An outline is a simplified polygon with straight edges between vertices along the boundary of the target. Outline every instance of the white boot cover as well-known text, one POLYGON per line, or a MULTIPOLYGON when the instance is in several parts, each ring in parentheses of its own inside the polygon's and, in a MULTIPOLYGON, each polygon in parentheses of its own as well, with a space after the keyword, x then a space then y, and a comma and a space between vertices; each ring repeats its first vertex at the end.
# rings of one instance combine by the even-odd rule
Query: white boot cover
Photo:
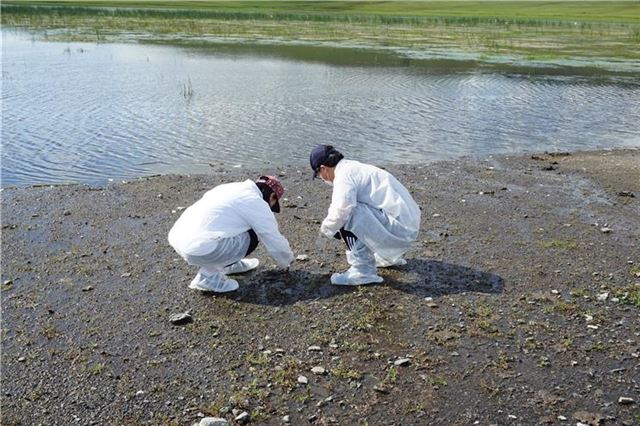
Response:
POLYGON ((351 266, 348 270, 343 273, 334 273, 331 277, 331 283, 335 285, 360 285, 383 282, 383 278, 376 274, 375 258, 370 250, 366 247, 362 241, 357 240, 350 251, 346 250, 347 261, 351 266))
POLYGON ((396 259, 392 261, 393 260, 388 260, 380 256, 376 253, 374 253, 374 255, 376 263, 376 267, 382 268, 386 268, 396 266, 403 266, 407 264, 407 261, 401 257, 399 257, 396 259))
POLYGON ((252 270, 258 267, 259 263, 260 263, 258 259, 254 258, 246 258, 224 268, 224 272, 226 275, 239 274, 247 272, 252 270))
POLYGON ((212 292, 221 293, 233 291, 239 288, 238 282, 232 279, 228 279, 224 273, 220 272, 210 272, 202 268, 201 268, 196 276, 189 285, 189 288, 205 292, 212 292))

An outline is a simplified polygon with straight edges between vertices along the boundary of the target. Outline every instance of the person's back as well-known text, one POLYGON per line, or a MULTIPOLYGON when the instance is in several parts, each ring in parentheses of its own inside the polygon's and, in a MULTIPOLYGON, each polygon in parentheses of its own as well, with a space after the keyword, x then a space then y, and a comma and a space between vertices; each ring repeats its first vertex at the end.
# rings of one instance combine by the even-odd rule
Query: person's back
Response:
POLYGON ((185 210, 170 232, 168 238, 170 243, 179 254, 200 255, 210 252, 210 247, 215 239, 234 236, 251 228, 250 224, 241 213, 249 206, 253 206, 257 209, 268 213, 268 206, 263 202, 261 194, 253 181, 247 180, 243 182, 236 182, 220 185, 206 192, 201 199, 185 210))
POLYGON ((382 210, 385 214, 394 219, 406 229, 418 231, 420 224, 420 210, 408 191, 391 173, 372 165, 353 160, 343 159, 337 164, 333 190, 338 190, 344 183, 357 189, 356 198, 358 203, 363 203, 382 210))

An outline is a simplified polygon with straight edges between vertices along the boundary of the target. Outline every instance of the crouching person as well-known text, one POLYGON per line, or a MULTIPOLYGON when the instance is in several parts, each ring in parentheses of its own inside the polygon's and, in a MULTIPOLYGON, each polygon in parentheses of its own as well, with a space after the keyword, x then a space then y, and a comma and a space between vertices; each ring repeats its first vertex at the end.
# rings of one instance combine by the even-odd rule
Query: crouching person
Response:
POLYGON ((420 224, 420 209, 404 186, 388 172, 374 166, 343 158, 342 154, 329 145, 317 145, 310 154, 310 164, 315 177, 320 176, 325 183, 333 186, 332 200, 326 217, 321 225, 320 233, 328 238, 333 237, 344 240, 347 247, 346 255, 350 268, 343 273, 332 274, 331 283, 337 285, 358 285, 381 282, 384 280, 377 273, 376 267, 385 267, 407 264, 402 257, 417 237, 420 224))
POLYGON ((260 240, 279 266, 288 267, 294 258, 288 242, 280 233, 274 213, 280 211, 279 200, 283 195, 284 189, 278 179, 272 176, 262 176, 256 181, 248 180, 220 185, 207 192, 199 201, 187 208, 171 229, 168 236, 169 243, 184 260, 192 265, 201 267, 189 287, 193 289, 208 292, 228 292, 236 290, 239 286, 237 280, 229 279, 227 275, 243 273, 256 268, 259 263, 258 259, 246 258, 257 246, 260 240))

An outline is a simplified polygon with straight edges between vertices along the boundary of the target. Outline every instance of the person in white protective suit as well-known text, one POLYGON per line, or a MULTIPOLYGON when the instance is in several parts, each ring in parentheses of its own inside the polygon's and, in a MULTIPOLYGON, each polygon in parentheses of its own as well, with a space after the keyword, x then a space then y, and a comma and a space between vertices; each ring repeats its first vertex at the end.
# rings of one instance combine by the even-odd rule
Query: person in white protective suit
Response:
POLYGON ((249 180, 220 185, 210 190, 197 202, 185 210, 169 232, 168 241, 178 254, 190 264, 201 267, 189 287, 193 289, 208 292, 227 292, 236 290, 239 286, 237 280, 229 279, 227 275, 243 273, 256 268, 260 264, 258 259, 245 257, 252 253, 260 240, 279 266, 288 267, 294 258, 288 242, 280 233, 274 214, 280 211, 279 199, 284 195, 284 188, 275 176, 262 176, 256 181, 249 180))
POLYGON ((390 173, 374 166, 356 161, 344 159, 343 155, 330 145, 317 145, 310 154, 310 162, 314 178, 320 176, 323 181, 333 187, 332 200, 326 217, 321 224, 320 233, 329 238, 343 239, 347 246, 346 257, 350 267, 345 273, 334 273, 331 277, 331 283, 337 285, 358 285, 382 282, 383 278, 377 275, 376 267, 386 267, 407 264, 402 257, 416 239, 419 231, 421 211, 406 188, 390 173))

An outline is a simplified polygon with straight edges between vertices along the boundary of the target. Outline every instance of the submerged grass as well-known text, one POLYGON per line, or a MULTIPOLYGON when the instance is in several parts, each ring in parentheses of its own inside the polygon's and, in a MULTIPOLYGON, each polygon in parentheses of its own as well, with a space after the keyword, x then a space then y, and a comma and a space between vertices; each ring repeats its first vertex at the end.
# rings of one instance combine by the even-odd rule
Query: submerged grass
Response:
POLYGON ((47 39, 87 41, 159 40, 225 38, 317 42, 331 42, 390 47, 473 52, 482 60, 495 55, 515 55, 527 61, 540 61, 571 58, 589 58, 640 59, 640 3, 631 1, 581 2, 495 1, 477 2, 348 2, 344 1, 230 2, 204 1, 173 2, 152 0, 134 1, 121 0, 43 1, 10 0, 2 3, 2 23, 5 27, 43 30, 47 39))

